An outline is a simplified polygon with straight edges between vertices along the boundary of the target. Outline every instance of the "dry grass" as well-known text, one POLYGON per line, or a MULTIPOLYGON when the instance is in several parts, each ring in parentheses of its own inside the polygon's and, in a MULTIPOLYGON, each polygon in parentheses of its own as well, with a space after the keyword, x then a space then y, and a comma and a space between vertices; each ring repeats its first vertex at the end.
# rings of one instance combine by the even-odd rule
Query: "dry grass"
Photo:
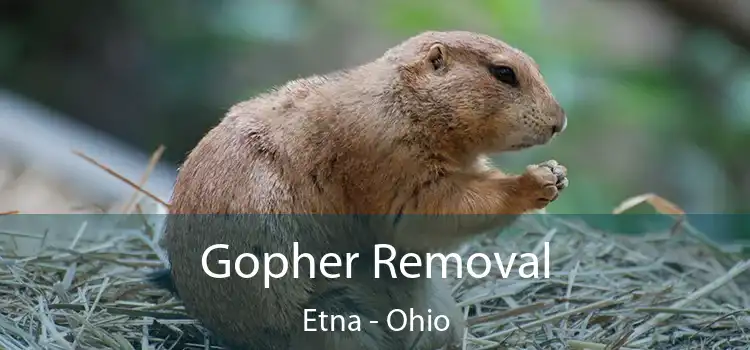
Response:
POLYGON ((551 241, 550 266, 552 271, 550 279, 526 280, 518 278, 458 282, 456 294, 462 305, 481 314, 469 319, 471 327, 466 336, 466 349, 750 349, 750 297, 746 291, 750 289, 749 262, 731 258, 690 235, 674 235, 669 232, 649 234, 642 236, 613 236, 596 232, 582 224, 560 220, 549 220, 548 225, 530 224, 539 227, 513 240, 501 239, 474 245, 473 250, 483 252, 539 252, 541 242, 551 241))
MULTIPOLYGON (((470 326, 465 337, 465 349, 619 349, 698 349, 750 349, 749 284, 746 271, 750 266, 748 261, 734 261, 687 235, 655 234, 636 238, 603 235, 573 222, 535 219, 530 225, 540 226, 517 237, 501 237, 468 245, 463 254, 475 252, 541 252, 541 242, 550 241, 551 279, 525 280, 515 275, 508 278, 463 279, 454 284, 454 295, 465 308, 470 326)), ((37 346, 51 349, 110 349, 207 347, 203 334, 183 312, 180 303, 163 292, 143 283, 142 274, 163 264, 155 250, 153 233, 113 230, 98 242, 82 243, 83 228, 77 239, 63 248, 51 248, 36 257, 17 257, 7 250, 3 255, 0 279, 0 348, 16 350, 37 346)))
MULTIPOLYGON (((464 336, 464 349, 750 349, 750 278, 747 273, 750 263, 717 250, 689 230, 686 223, 679 232, 653 233, 637 237, 603 234, 580 223, 547 216, 532 216, 518 224, 524 234, 512 236, 505 235, 468 244, 461 253, 467 255, 476 252, 509 254, 513 252, 533 252, 542 257, 543 242, 550 242, 550 279, 522 279, 515 272, 507 278, 489 277, 479 280, 468 278, 454 281, 453 293, 465 312, 469 326, 464 336)), ((0 253, 0 349, 157 349, 212 348, 201 327, 184 315, 180 302, 143 281, 144 274, 163 265, 162 254, 155 244, 158 230, 131 218, 129 222, 112 223, 110 229, 91 229, 88 221, 82 216, 81 227, 72 233, 72 241, 45 245, 44 250, 33 256, 15 256, 12 247, 5 247, 0 253)), ((43 241, 48 237, 18 232, 4 234, 43 241)), ((518 259, 514 271, 524 261, 518 259)))

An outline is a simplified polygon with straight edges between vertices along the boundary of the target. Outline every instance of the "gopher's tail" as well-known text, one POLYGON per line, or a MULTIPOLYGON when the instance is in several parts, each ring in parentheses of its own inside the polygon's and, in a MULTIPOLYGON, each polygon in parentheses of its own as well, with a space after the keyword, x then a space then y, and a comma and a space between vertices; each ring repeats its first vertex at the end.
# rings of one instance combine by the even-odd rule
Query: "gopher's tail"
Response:
POLYGON ((148 274, 147 277, 148 282, 159 288, 167 290, 177 297, 179 298, 178 294, 173 281, 170 268, 164 268, 148 274))

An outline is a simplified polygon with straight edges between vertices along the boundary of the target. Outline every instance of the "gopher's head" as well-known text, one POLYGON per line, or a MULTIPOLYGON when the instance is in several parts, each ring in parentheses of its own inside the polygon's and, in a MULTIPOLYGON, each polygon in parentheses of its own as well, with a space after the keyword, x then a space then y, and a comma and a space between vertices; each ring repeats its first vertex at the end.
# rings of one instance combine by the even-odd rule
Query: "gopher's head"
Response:
POLYGON ((566 114, 551 92, 543 78, 535 61, 525 53, 495 38, 470 32, 425 32, 409 39, 387 51, 382 59, 396 66, 402 80, 408 88, 403 93, 412 95, 407 100, 412 101, 411 112, 415 121, 429 125, 437 131, 446 133, 446 138, 456 134, 466 146, 481 152, 497 152, 522 149, 546 143, 565 129, 567 122, 566 114))

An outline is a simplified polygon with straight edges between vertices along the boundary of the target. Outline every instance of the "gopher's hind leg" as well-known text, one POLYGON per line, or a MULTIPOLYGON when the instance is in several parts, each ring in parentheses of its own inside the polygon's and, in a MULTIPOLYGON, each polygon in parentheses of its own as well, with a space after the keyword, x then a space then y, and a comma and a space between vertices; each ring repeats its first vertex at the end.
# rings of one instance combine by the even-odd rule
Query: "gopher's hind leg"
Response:
POLYGON ((459 348, 465 327, 464 317, 452 296, 450 286, 438 275, 433 278, 401 279, 377 279, 366 278, 343 281, 330 281, 321 289, 325 291, 314 298, 306 309, 315 309, 306 316, 313 331, 306 331, 302 328, 299 332, 292 336, 290 350, 386 350, 435 350, 459 348), (421 317, 423 322, 410 320, 410 314, 421 317), (357 330, 349 329, 356 317, 357 321, 357 330), (404 328, 404 322, 411 322, 414 327, 413 332, 409 323, 404 328), (321 322, 320 313, 326 314, 321 322), (391 313, 390 324, 388 317, 391 313))
MULTIPOLYGON (((424 328, 420 332, 411 332, 409 344, 414 346, 410 349, 417 350, 460 349, 462 339, 465 328, 465 320, 461 311, 451 294, 451 289, 448 283, 440 277, 433 274, 433 278, 422 278, 413 280, 420 285, 412 291, 418 292, 413 294, 411 300, 412 304, 398 307, 408 313, 409 308, 413 309, 414 314, 422 317, 424 328), (429 315, 434 322, 428 325, 429 315), (440 331, 436 327, 437 325, 441 329, 448 328, 440 331)), ((422 325, 414 323, 415 329, 422 325)), ((402 300, 410 300, 407 298, 395 298, 402 300)))

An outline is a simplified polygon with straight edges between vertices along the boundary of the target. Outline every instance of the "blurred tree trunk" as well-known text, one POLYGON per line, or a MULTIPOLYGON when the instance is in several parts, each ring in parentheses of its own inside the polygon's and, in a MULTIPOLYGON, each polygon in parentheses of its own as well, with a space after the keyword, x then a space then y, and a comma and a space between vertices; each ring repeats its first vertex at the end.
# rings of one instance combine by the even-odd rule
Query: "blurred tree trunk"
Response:
POLYGON ((721 32, 730 40, 736 44, 750 51, 750 1, 744 0, 649 0, 654 4, 679 17, 688 22, 699 25, 713 28, 721 32))
MULTIPOLYGON (((695 107, 704 112, 691 114, 695 119, 684 124, 689 138, 695 141, 701 147, 710 153, 720 162, 730 184, 735 190, 728 193, 731 208, 736 212, 750 212, 750 203, 747 199, 750 195, 750 164, 745 153, 750 147, 750 139, 744 130, 738 130, 721 112, 722 98, 727 95, 728 86, 725 77, 734 75, 734 71, 723 72, 717 77, 696 72, 693 64, 685 59, 685 55, 675 56, 677 75, 683 77, 686 85, 698 99, 695 107), (714 135, 710 139, 707 135, 714 135)), ((742 0, 645 0, 682 20, 687 29, 710 28, 720 33, 727 39, 744 51, 750 53, 750 1, 742 0)))

